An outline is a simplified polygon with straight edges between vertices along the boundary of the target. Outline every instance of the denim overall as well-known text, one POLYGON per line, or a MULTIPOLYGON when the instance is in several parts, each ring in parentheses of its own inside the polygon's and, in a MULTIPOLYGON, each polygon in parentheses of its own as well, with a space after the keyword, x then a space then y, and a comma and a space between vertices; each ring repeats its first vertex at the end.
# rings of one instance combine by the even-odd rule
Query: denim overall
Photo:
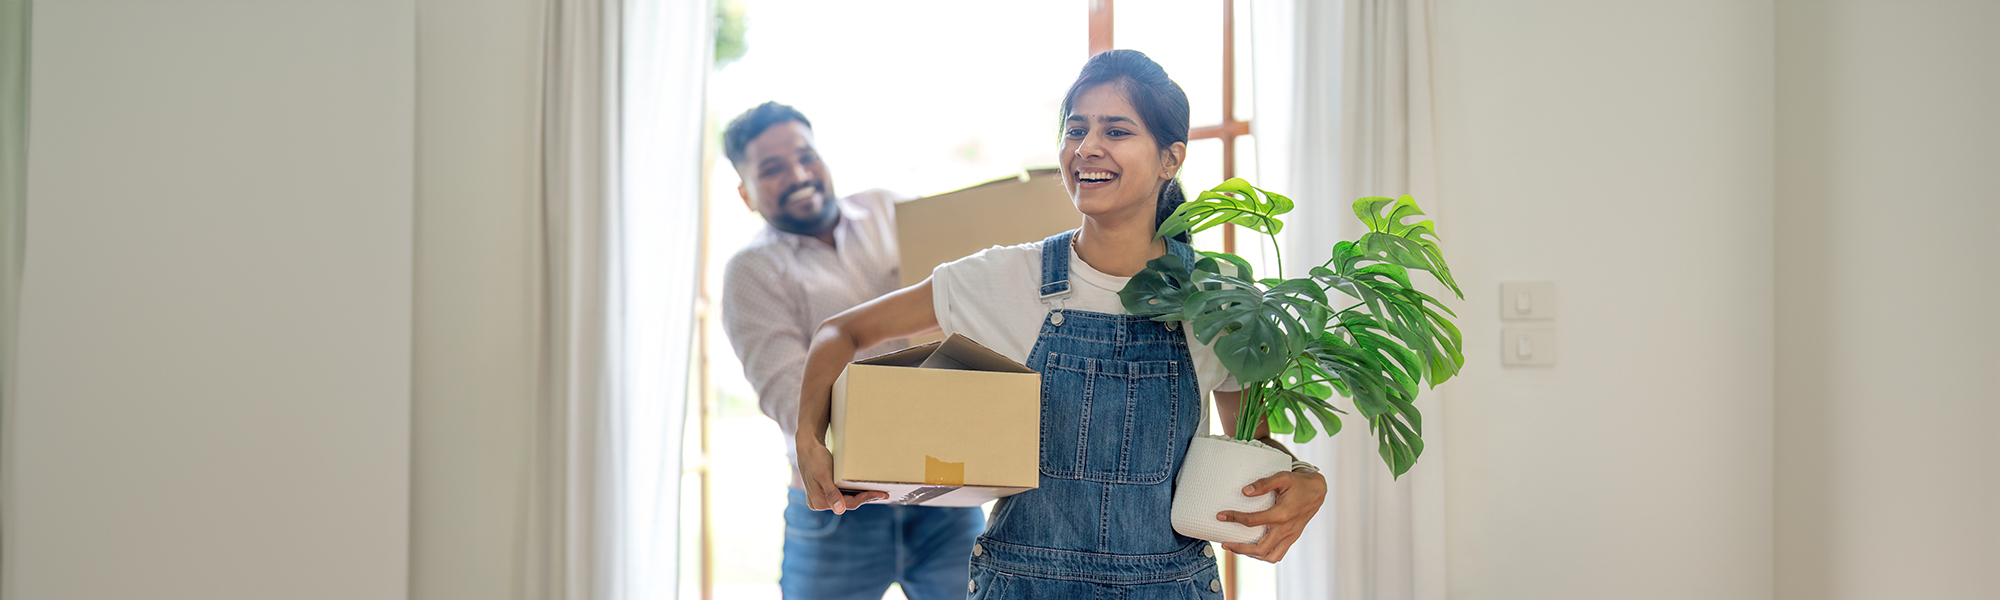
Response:
MULTIPOLYGON (((1144 317, 1064 310, 1068 295, 1071 231, 1044 240, 1041 301, 1050 308, 1027 365, 1042 374, 1040 488, 998 500, 986 530, 973 547, 971 599, 1008 600, 1035 598, 1149 600, 1221 599, 1211 545, 1179 534, 1171 528, 1170 511, 1174 479, 1203 415, 1196 370, 1183 332, 1144 317)), ((1193 251, 1186 245, 1169 239, 1169 250, 1191 265, 1193 251)))

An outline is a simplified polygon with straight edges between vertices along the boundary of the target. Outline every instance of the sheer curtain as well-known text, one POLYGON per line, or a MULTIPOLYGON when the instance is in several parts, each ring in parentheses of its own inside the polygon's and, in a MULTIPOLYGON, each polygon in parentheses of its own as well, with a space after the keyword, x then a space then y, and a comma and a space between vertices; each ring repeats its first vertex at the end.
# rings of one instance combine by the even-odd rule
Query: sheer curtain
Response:
POLYGON ((672 0, 627 0, 624 50, 621 261, 624 307, 623 408, 622 496, 628 509, 618 533, 623 536, 624 599, 645 600, 675 597, 679 555, 679 512, 682 436, 689 386, 698 268, 702 260, 702 164, 705 82, 713 50, 709 3, 672 0))
POLYGON ((703 85, 709 58, 708 5, 670 0, 548 0, 543 44, 542 177, 542 386, 529 495, 529 534, 524 596, 568 600, 635 600, 672 597, 676 577, 679 451, 687 387, 695 266, 699 264, 699 188, 703 85))
MULTIPOLYGON (((1414 195, 1432 216, 1444 215, 1448 204, 1435 194, 1431 100, 1430 36, 1432 7, 1427 0, 1256 0, 1253 4, 1257 133, 1261 176, 1300 201, 1302 208, 1287 224, 1286 255, 1299 261, 1291 269, 1315 267, 1337 240, 1356 236, 1360 227, 1346 207, 1356 197, 1414 195)), ((1281 599, 1431 600, 1444 598, 1443 495, 1445 428, 1437 391, 1421 395, 1416 405, 1424 415, 1426 450, 1418 464, 1399 481, 1391 478, 1364 423, 1353 423, 1331 441, 1299 447, 1300 457, 1325 467, 1329 477, 1329 497, 1318 518, 1278 568, 1281 599)))
MULTIPOLYGON (((26 0, 0 0, 0 439, 12 438, 11 408, 14 401, 17 317, 25 243, 25 202, 27 83, 30 8, 26 0)), ((0 497, 12 497, 10 475, 0 475, 0 497)), ((12 507, 0 506, 0 512, 12 507)))
POLYGON ((25 239, 25 198, 28 35, 29 4, 24 0, 0 0, 0 406, 11 400, 14 377, 15 322, 25 239))

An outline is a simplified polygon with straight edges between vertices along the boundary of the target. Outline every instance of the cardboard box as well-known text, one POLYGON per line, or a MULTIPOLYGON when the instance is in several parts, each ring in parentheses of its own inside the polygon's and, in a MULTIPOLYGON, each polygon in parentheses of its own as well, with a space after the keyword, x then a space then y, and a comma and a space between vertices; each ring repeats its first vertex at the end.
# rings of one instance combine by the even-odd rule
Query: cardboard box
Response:
POLYGON ((947 193, 907 201, 896 205, 902 284, 906 287, 929 277, 936 266, 993 247, 1039 241, 1051 235, 1080 226, 1082 219, 1062 185, 1056 169, 1035 169, 1010 177, 947 193))
POLYGON ((833 386, 829 439, 837 485, 848 490, 879 490, 890 494, 890 502, 931 506, 973 506, 1039 486, 1040 374, 958 334, 944 340, 850 363, 833 386))

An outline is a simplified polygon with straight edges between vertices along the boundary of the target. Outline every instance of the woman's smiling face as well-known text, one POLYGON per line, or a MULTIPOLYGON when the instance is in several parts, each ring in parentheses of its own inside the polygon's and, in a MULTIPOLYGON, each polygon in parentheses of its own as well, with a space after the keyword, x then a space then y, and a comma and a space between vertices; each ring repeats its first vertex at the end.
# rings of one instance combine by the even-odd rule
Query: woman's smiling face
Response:
POLYGON ((1064 145, 1060 156, 1065 187, 1080 212, 1094 216, 1112 216, 1125 211, 1140 211, 1150 224, 1161 185, 1173 176, 1181 161, 1173 146, 1163 151, 1127 97, 1122 85, 1107 83, 1092 87, 1078 96, 1064 125, 1064 145))

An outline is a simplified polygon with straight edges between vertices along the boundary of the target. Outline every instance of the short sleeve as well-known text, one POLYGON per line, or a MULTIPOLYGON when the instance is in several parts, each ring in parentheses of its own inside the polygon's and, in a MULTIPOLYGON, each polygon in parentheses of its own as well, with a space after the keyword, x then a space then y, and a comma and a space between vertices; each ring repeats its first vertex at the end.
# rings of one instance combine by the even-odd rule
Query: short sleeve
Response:
POLYGON ((948 336, 956 331, 953 321, 952 300, 955 284, 950 267, 953 263, 945 263, 934 268, 931 277, 931 290, 936 319, 942 333, 948 336))

